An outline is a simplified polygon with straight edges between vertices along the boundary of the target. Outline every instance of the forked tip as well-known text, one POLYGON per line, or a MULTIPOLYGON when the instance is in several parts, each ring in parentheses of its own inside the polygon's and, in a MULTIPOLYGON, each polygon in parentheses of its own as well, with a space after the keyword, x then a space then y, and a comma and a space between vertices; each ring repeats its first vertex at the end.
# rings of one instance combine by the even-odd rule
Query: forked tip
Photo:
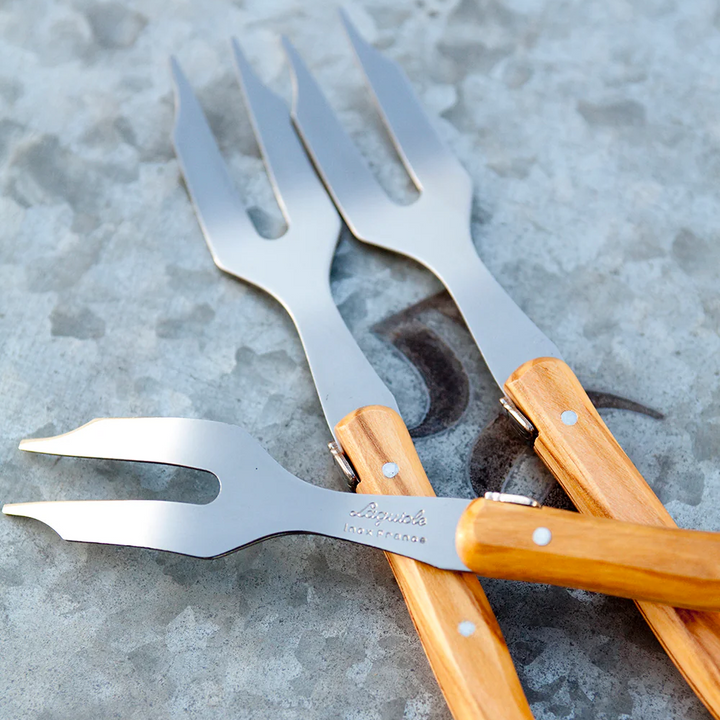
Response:
POLYGON ((32 518, 34 517, 28 510, 29 503, 7 503, 2 506, 2 513, 8 516, 23 517, 28 517, 32 518))
POLYGON ((290 65, 293 94, 292 92, 292 102, 291 115, 295 118, 299 96, 301 78, 304 68, 303 62, 298 52, 290 40, 286 35, 281 35, 281 42, 288 58, 290 65))
POLYGON ((359 45, 357 44, 367 45, 350 18, 349 14, 345 8, 341 7, 338 12, 345 29, 353 45, 359 45))
POLYGON ((237 38, 233 36, 230 41, 236 60, 241 61, 246 64, 247 62, 244 54, 237 38))
POLYGON ((355 29, 353 24, 345 7, 341 6, 338 10, 338 13, 346 29, 351 30, 355 29))
POLYGON ((183 81, 187 82, 183 72, 179 63, 175 55, 171 55, 169 58, 170 66, 172 75, 176 85, 183 81))
POLYGON ((63 539, 69 539, 64 533, 67 523, 57 522, 53 514, 53 509, 63 504, 62 503, 52 502, 29 502, 27 503, 16 503, 4 504, 2 507, 2 513, 8 516, 22 517, 40 521, 49 527, 63 539))
POLYGON ((176 116, 179 112, 181 103, 181 98, 189 91, 191 92, 189 83, 177 59, 173 54, 169 57, 174 89, 176 116))
POLYGON ((302 58, 297 50, 287 36, 282 36, 282 43, 288 57, 290 63, 293 91, 292 116, 295 117, 300 97, 310 93, 314 82, 302 58))
POLYGON ((299 59, 299 54, 290 40, 287 35, 281 35, 281 42, 292 64, 299 59))
POLYGON ((109 426, 113 419, 103 418, 96 418, 68 432, 49 437, 37 438, 26 438, 21 441, 18 446, 21 451, 66 456, 80 456, 88 451, 82 444, 89 438, 95 437, 98 432, 109 426))
POLYGON ((231 37, 231 45, 236 66, 239 72, 242 81, 246 82, 250 79, 259 80, 256 75, 251 65, 247 59, 236 37, 231 37))
POLYGON ((28 452, 36 452, 40 453, 44 452, 44 448, 49 441, 55 440, 58 436, 54 436, 47 438, 26 438, 21 440, 17 449, 28 452))

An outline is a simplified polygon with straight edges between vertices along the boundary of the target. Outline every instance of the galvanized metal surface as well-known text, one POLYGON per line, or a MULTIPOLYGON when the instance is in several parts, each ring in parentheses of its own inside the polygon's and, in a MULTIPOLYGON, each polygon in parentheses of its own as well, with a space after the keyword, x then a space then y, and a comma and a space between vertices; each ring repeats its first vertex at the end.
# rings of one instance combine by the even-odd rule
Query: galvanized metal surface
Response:
MULTIPOLYGON (((205 246, 172 150, 173 97, 167 55, 176 54, 193 83, 242 198, 265 235, 279 235, 283 227, 238 90, 228 36, 237 35, 261 78, 289 101, 290 79, 279 35, 290 36, 384 187, 400 202, 414 198, 411 186, 378 127, 333 3, 273 2, 176 4, 13 2, 0 10, 0 279, 1 501, 85 498, 209 500, 218 489, 209 476, 157 467, 31 456, 16 449, 21 437, 53 435, 98 416, 187 416, 242 424, 289 470, 329 488, 345 485, 325 447, 329 435, 300 344, 287 313, 266 295, 217 271, 205 246)), ((432 121, 473 180, 472 236, 483 262, 516 302, 553 340, 584 383, 607 408, 602 415, 681 526, 720 529, 718 456, 719 380, 717 91, 720 43, 715 7, 704 2, 562 3, 362 3, 349 10, 362 35, 403 66, 432 121), (665 413, 664 420, 629 410, 623 396, 665 413)), ((1 717, 124 718, 444 719, 448 716, 386 561, 373 551, 322 538, 277 538, 219 560, 206 561, 141 550, 64 543, 36 523, 0 518, 1 717)), ((440 494, 470 497, 470 487, 562 499, 531 454, 504 435, 495 384, 463 327, 449 311, 436 279, 412 262, 355 242, 344 235, 332 268, 333 294, 344 317, 411 424, 420 423, 419 453, 440 494), (505 487, 489 486, 491 462, 504 467, 505 487)), ((708 716, 671 665, 630 603, 576 592, 501 582, 484 582, 538 719, 697 720, 708 716)))

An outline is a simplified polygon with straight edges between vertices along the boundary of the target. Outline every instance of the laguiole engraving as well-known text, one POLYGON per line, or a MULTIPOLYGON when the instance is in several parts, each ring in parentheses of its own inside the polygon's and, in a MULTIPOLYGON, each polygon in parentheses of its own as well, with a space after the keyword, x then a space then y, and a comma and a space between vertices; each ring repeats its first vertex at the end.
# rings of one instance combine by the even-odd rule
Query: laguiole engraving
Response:
POLYGON ((348 533, 405 542, 424 544, 427 540, 424 536, 413 534, 394 528, 384 529, 380 526, 384 523, 390 523, 409 526, 422 527, 428 523, 423 509, 417 511, 414 515, 403 512, 397 513, 392 513, 382 510, 376 502, 372 501, 359 510, 350 510, 349 515, 354 518, 369 520, 373 522, 376 527, 365 527, 346 523, 343 529, 348 533))
POLYGON ((374 521, 374 524, 378 527, 385 522, 404 524, 409 524, 417 526, 425 526, 427 522, 423 508, 414 515, 403 513, 392 513, 381 510, 376 502, 372 501, 358 511, 352 509, 349 513, 351 517, 362 518, 374 521))

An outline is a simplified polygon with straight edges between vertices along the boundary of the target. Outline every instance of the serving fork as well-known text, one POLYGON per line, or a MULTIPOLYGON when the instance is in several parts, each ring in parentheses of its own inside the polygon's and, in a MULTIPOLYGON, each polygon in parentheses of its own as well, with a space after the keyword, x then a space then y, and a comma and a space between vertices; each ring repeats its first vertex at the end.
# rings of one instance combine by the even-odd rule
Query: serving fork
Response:
MULTIPOLYGON (((327 423, 333 434, 332 451, 357 492, 390 495, 434 496, 406 427, 398 413, 396 401, 363 354, 343 320, 332 297, 329 280, 330 268, 342 222, 313 168, 294 129, 286 104, 259 81, 234 41, 233 54, 251 122, 288 229, 282 237, 268 241, 259 236, 242 205, 201 108, 176 60, 172 64, 176 95, 176 118, 173 141, 185 181, 214 262, 223 270, 270 293, 288 310, 300 335, 327 423)), ((503 635, 478 579, 468 574, 443 571, 395 554, 386 555, 400 587, 435 676, 455 718, 532 718, 503 635), (461 633, 459 628, 473 627, 473 633, 461 633)))
MULTIPOLYGON (((345 132, 296 50, 285 40, 293 72, 294 87, 293 120, 316 167, 345 222, 359 240, 408 256, 422 264, 441 280, 456 303, 492 375, 503 394, 501 402, 521 430, 532 440, 535 451, 562 485, 580 511, 597 516, 674 528, 675 522, 607 428, 572 370, 563 360, 557 348, 505 292, 478 257, 470 233, 472 182, 467 172, 438 137, 401 68, 364 41, 344 12, 340 15, 383 122, 406 169, 420 194, 412 205, 400 206, 390 200, 345 132)), ((720 614, 681 611, 644 601, 637 605, 667 653, 712 714, 720 719, 720 614)))
POLYGON ((547 583, 623 596, 670 600, 691 607, 720 607, 720 566, 713 560, 720 552, 720 533, 658 528, 580 516, 572 512, 541 507, 527 497, 490 493, 483 499, 358 495, 326 489, 301 480, 279 466, 254 438, 237 426, 207 420, 175 418, 102 418, 59 436, 23 440, 19 449, 44 454, 155 463, 186 467, 211 473, 219 480, 220 492, 209 504, 147 500, 54 501, 5 504, 2 509, 5 514, 34 518, 48 524, 65 540, 134 546, 206 558, 217 557, 273 536, 294 533, 313 533, 374 547, 446 570, 547 583), (657 545, 672 544, 670 552, 656 554, 657 545))

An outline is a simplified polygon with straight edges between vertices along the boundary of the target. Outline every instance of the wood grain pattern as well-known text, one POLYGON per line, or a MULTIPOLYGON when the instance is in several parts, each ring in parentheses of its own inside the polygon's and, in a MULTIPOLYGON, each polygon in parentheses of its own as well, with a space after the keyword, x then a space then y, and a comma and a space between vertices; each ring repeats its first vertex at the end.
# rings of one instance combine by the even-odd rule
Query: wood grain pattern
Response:
POLYGON ((479 498, 471 504, 461 518, 456 535, 458 554, 469 568, 482 576, 546 583, 624 597, 678 605, 685 608, 719 610, 720 603, 720 534, 628 523, 549 508, 532 508, 479 498), (545 545, 537 545, 534 534, 539 529, 550 532, 551 540, 545 545))
MULTIPOLYGON (((504 386, 507 394, 539 431, 534 449, 562 485, 580 511, 592 515, 652 525, 675 527, 674 521, 607 428, 572 371, 564 362, 551 358, 541 358, 526 363, 515 371, 504 386), (572 410, 579 417, 575 425, 566 425, 560 417, 565 410, 572 410)), ((638 607, 672 660, 714 717, 720 720, 720 614, 677 609, 642 601, 638 607)))
MULTIPOLYGON (((394 554, 386 553, 430 663, 453 716, 458 720, 529 720, 532 715, 498 624, 480 583, 473 574, 444 571, 394 554), (466 633, 474 626, 474 631, 466 636, 460 632, 462 622, 466 633)), ((369 406, 351 413, 336 426, 337 436, 361 480, 357 492, 373 494, 433 496, 434 492, 426 476, 404 423, 394 410, 379 406, 369 406), (382 472, 383 465, 389 462, 397 463, 400 472, 393 478, 386 478, 382 472)))

